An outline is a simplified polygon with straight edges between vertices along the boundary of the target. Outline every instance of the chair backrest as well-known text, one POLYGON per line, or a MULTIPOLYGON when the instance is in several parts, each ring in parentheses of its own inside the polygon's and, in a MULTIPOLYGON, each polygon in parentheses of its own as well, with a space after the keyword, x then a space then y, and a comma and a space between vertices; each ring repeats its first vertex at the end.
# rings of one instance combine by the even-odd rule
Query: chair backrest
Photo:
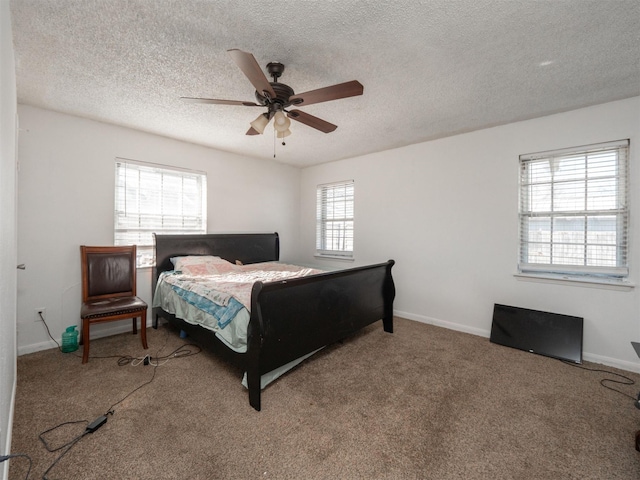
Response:
POLYGON ((136 246, 84 246, 80 246, 81 252, 82 282, 82 301, 85 302, 102 298, 132 296, 136 296, 136 246))

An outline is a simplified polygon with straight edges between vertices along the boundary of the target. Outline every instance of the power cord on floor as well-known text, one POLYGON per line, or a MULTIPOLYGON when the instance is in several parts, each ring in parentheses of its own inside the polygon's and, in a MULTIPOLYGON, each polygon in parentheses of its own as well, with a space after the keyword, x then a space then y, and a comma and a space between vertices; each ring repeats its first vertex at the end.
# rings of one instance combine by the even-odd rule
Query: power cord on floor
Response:
POLYGON ((183 344, 170 353, 162 356, 156 355, 155 357, 148 355, 144 357, 134 357, 126 355, 118 357, 118 365, 121 366, 129 365, 136 366, 142 364, 146 365, 159 366, 163 365, 173 358, 181 358, 196 355, 201 352, 201 347, 195 344, 183 344))
MULTIPOLYGON (((147 355, 143 357, 135 357, 128 355, 105 355, 107 356, 92 355, 88 358, 95 359, 100 359, 117 358, 119 366, 131 365, 134 366, 145 365, 160 366, 164 364, 169 360, 175 358, 180 358, 195 355, 201 352, 201 348, 195 344, 184 344, 167 355, 154 357, 147 355), (163 360, 162 364, 158 363, 163 360)), ((48 326, 41 312, 37 312, 45 327, 49 337, 55 342, 61 352, 62 350, 61 346, 51 334, 48 326)), ((163 349, 167 342, 167 338, 165 335, 165 344, 158 350, 158 354, 163 349)), ((81 359, 81 355, 73 354, 73 355, 81 359)))
POLYGON ((29 462, 29 466, 27 472, 25 476, 25 480, 27 480, 30 474, 32 466, 33 463, 31 458, 26 454, 23 454, 19 453, 17 454, 12 454, 1 456, 0 457, 0 463, 1 463, 8 460, 12 458, 26 458, 29 462))
POLYGON ((48 451, 53 453, 66 448, 54 461, 43 474, 43 480, 48 480, 47 476, 49 473, 57 464, 71 449, 79 441, 86 435, 91 432, 86 427, 83 433, 77 436, 68 442, 55 448, 48 443, 45 437, 48 433, 52 432, 66 425, 70 425, 82 423, 88 424, 88 420, 82 420, 78 421, 72 421, 64 422, 42 432, 38 435, 40 440, 48 451))
POLYGON ((155 364, 153 362, 153 357, 148 355, 140 359, 129 356, 121 356, 117 365, 122 366, 130 364, 134 366, 141 363, 144 365, 153 365, 153 373, 150 380, 142 384, 123 397, 121 400, 111 405, 105 414, 105 416, 114 414, 114 407, 121 403, 138 390, 149 384, 154 380, 158 366, 163 365, 167 360, 161 364, 158 363, 158 359, 172 358, 176 358, 194 355, 201 351, 200 347, 195 346, 198 350, 194 352, 188 349, 182 349, 188 345, 182 345, 166 356, 161 357, 160 353, 164 348, 168 340, 168 334, 166 334, 164 344, 156 351, 155 364), (134 360, 142 360, 135 363, 134 365, 134 360))
POLYGON ((49 452, 55 452, 64 449, 64 450, 47 469, 43 475, 42 480, 49 480, 48 475, 51 471, 58 463, 73 447, 77 443, 88 434, 93 433, 103 426, 107 421, 109 415, 114 415, 114 407, 122 402, 127 398, 140 389, 149 384, 154 380, 156 372, 157 366, 154 366, 151 379, 140 385, 130 392, 117 402, 111 405, 106 413, 96 418, 90 423, 86 420, 72 421, 64 422, 42 432, 38 437, 49 452), (83 432, 61 446, 53 447, 47 441, 45 437, 48 433, 52 432, 65 425, 79 424, 83 423, 87 424, 83 432))
POLYGON ((140 385, 130 392, 117 402, 110 406, 105 414, 105 416, 114 414, 114 407, 121 403, 125 400, 130 396, 145 386, 151 384, 155 377, 158 366, 157 365, 153 367, 153 372, 150 380, 140 385))
POLYGON ((47 469, 43 475, 42 480, 49 480, 47 475, 70 450, 77 443, 85 436, 96 431, 106 423, 109 415, 113 416, 115 412, 114 408, 143 387, 153 382, 156 374, 157 365, 153 367, 152 378, 134 389, 117 402, 111 405, 105 414, 98 417, 90 423, 85 420, 64 422, 41 433, 39 437, 46 449, 50 452, 54 452, 66 448, 47 469), (56 448, 52 448, 43 436, 65 425, 74 424, 79 423, 88 423, 83 433, 77 436, 65 444, 56 448))
MULTIPOLYGON (((38 437, 49 452, 54 452, 65 449, 44 472, 42 479, 49 480, 47 475, 70 450, 77 443, 89 433, 93 433, 105 424, 109 415, 113 416, 115 412, 114 408, 143 387, 152 383, 155 377, 157 367, 166 364, 170 359, 181 358, 196 355, 201 352, 201 348, 194 344, 186 344, 182 345, 166 355, 160 356, 160 352, 164 349, 168 340, 168 332, 163 345, 158 349, 155 357, 148 355, 141 358, 127 355, 107 356, 93 356, 89 358, 118 358, 118 366, 130 365, 134 366, 143 365, 153 365, 153 372, 151 378, 134 389, 118 401, 110 406, 105 414, 98 417, 90 423, 86 420, 64 422, 42 432, 38 437), (77 423, 87 423, 84 432, 63 445, 53 448, 46 440, 45 435, 63 426, 77 423)), ((0 456, 0 463, 12 457, 26 457, 29 461, 29 468, 25 480, 29 477, 32 464, 31 458, 25 454, 15 454, 6 456, 0 456)), ((59 343, 53 338, 47 325, 40 311, 40 316, 51 339, 58 345, 58 349, 62 351, 59 343)))
POLYGON ((637 404, 640 400, 640 396, 637 398, 627 393, 607 385, 607 383, 631 386, 635 384, 634 380, 624 375, 606 370, 594 368, 590 368, 564 360, 561 360, 562 363, 591 372, 603 373, 619 377, 621 380, 606 378, 601 379, 600 383, 603 387, 618 393, 632 399, 638 408, 640 408, 637 404))
POLYGON ((117 402, 111 405, 105 414, 98 417, 90 423, 86 420, 64 422, 41 433, 39 437, 46 449, 50 452, 55 452, 60 450, 66 448, 47 469, 43 475, 42 480, 49 480, 47 475, 70 450, 77 443, 85 436, 96 431, 106 423, 109 415, 113 416, 115 412, 114 407, 121 403, 130 396, 145 386, 150 384, 154 380, 157 368, 157 364, 153 369, 153 373, 150 380, 140 385, 130 392, 117 402), (87 423, 86 427, 83 433, 77 436, 65 444, 55 448, 51 447, 44 437, 47 434, 65 425, 74 424, 87 423))

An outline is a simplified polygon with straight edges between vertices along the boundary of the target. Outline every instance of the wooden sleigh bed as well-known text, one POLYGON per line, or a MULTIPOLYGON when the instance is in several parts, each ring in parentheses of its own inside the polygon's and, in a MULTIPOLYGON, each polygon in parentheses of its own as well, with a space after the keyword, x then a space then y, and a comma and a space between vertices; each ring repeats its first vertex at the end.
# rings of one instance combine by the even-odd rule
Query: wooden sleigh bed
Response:
MULTIPOLYGON (((245 370, 250 405, 259 411, 261 407, 261 376, 326 346, 342 340, 360 329, 382 319, 384 331, 393 333, 393 304, 395 288, 391 272, 394 261, 390 260, 384 263, 322 273, 287 280, 253 283, 251 294, 246 353, 237 353, 230 349, 210 330, 188 322, 158 307, 153 308, 153 326, 157 329, 158 319, 162 318, 184 331, 204 346, 220 352, 224 357, 245 370)), ((155 235, 156 261, 153 276, 153 292, 161 274, 173 270, 172 257, 207 255, 217 256, 233 263, 251 264, 279 260, 279 237, 277 233, 258 234, 155 235)))

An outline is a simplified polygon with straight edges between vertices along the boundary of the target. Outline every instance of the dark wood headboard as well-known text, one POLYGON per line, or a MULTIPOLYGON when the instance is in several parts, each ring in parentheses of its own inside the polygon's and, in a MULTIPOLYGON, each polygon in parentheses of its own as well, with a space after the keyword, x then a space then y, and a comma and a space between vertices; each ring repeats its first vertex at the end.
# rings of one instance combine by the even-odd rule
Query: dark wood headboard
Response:
POLYGON ((170 257, 192 255, 211 255, 218 256, 233 263, 239 261, 245 264, 279 260, 279 237, 277 233, 245 234, 205 234, 183 235, 154 235, 156 255, 156 266, 154 270, 154 281, 162 271, 174 270, 170 257))

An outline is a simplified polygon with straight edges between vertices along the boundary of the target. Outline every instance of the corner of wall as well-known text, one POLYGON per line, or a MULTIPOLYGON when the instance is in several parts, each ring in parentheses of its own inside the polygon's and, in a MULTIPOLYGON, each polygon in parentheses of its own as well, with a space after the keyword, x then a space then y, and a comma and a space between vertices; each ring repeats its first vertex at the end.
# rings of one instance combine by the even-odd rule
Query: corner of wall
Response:
MULTIPOLYGON (((0 162, 0 306, 0 386, 0 452, 10 452, 11 434, 16 385, 16 340, 17 280, 16 261, 17 257, 16 224, 16 198, 17 104, 14 56, 9 2, 0 2, 0 162)), ((0 466, 0 477, 6 479, 8 475, 8 466, 6 462, 0 466)))

